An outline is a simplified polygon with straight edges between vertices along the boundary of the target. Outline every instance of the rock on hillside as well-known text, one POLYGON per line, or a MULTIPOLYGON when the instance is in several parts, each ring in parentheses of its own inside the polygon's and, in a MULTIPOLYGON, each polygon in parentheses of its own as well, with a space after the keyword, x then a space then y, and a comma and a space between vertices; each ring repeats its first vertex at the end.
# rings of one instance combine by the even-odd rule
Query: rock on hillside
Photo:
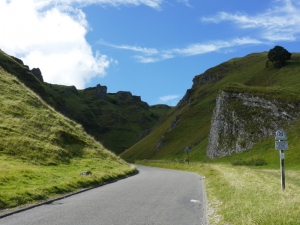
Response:
POLYGON ((275 136, 275 131, 284 127, 290 122, 300 118, 300 104, 295 103, 291 104, 274 99, 271 100, 245 93, 236 93, 223 91, 217 98, 212 120, 207 149, 207 156, 210 158, 215 158, 241 152, 252 148, 255 143, 261 139, 268 136, 275 136))

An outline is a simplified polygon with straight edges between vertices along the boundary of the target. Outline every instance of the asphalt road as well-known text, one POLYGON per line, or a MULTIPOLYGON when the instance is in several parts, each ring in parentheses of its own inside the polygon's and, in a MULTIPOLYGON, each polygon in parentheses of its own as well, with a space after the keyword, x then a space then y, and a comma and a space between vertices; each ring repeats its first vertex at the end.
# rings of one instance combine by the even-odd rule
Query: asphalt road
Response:
POLYGON ((75 195, 43 205, 21 212, 0 219, 0 224, 11 225, 182 225, 207 224, 206 219, 206 208, 204 183, 200 176, 193 173, 141 166, 137 166, 139 171, 137 175, 75 195))

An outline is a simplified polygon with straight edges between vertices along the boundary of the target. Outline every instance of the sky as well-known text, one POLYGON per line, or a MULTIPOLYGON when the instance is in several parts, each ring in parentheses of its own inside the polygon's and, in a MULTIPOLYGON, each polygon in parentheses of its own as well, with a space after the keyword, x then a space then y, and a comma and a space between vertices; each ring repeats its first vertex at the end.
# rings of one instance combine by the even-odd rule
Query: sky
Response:
POLYGON ((89 87, 94 87, 98 84, 108 87, 108 93, 115 93, 119 91, 129 91, 150 105, 161 104, 176 105, 192 85, 193 78, 210 68, 230 59, 245 56, 250 53, 268 51, 278 44, 291 52, 300 52, 300 0, 185 0, 0 0, 0 49, 23 60, 24 64, 32 68, 40 68, 45 82, 66 85, 75 85, 77 89, 83 89, 89 87))

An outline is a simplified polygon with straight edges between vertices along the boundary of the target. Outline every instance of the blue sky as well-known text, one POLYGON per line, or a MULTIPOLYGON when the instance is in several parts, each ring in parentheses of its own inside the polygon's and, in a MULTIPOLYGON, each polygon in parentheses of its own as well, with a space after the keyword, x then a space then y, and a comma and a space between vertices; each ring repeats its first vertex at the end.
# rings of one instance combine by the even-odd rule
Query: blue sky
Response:
POLYGON ((235 57, 241 57, 254 52, 268 51, 276 45, 280 45, 292 52, 300 52, 300 2, 296 0, 266 0, 262 1, 244 0, 105 0, 0 0, 0 27, 1 33, 0 48, 9 54, 19 57, 31 68, 39 67, 46 82, 67 85, 74 85, 79 89, 95 86, 99 84, 108 86, 108 92, 127 91, 139 96, 150 105, 163 104, 176 105, 184 95, 187 89, 191 88, 193 77, 218 64, 235 57))

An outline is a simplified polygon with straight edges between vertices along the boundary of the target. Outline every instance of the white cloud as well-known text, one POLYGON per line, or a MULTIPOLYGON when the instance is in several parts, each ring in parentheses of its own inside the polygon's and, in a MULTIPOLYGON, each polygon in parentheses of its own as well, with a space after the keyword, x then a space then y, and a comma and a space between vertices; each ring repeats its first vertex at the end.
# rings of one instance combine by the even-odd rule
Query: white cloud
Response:
POLYGON ((158 50, 153 48, 147 48, 138 46, 122 45, 116 45, 108 43, 104 41, 100 41, 97 43, 107 46, 112 47, 117 49, 128 50, 132 51, 139 52, 150 55, 155 54, 159 53, 158 52, 158 50))
MULTIPOLYGON (((137 6, 142 4, 159 10, 162 0, 9 0, 0 0, 0 28, 1 32, 0 45, 1 49, 11 55, 21 58, 30 68, 39 67, 41 70, 45 81, 51 83, 57 83, 67 85, 74 85, 78 88, 83 88, 92 78, 105 76, 107 67, 116 62, 99 52, 93 53, 91 46, 87 43, 85 36, 89 28, 85 15, 81 10, 80 7, 91 4, 99 4, 116 6, 123 5, 132 5, 137 6)), ((137 49, 136 51, 146 52, 152 49, 137 49)))
POLYGON ((189 7, 191 7, 190 2, 189 4, 189 0, 176 0, 179 2, 184 4, 189 7))
POLYGON ((261 41, 247 37, 243 37, 245 38, 237 38, 227 41, 215 40, 217 41, 212 41, 208 43, 199 43, 190 45, 185 48, 181 49, 174 49, 170 51, 176 54, 189 56, 193 55, 204 54, 210 52, 218 51, 222 49, 243 45, 252 44, 259 44, 262 42, 261 41))
MULTIPOLYGON (((223 50, 227 52, 231 50, 227 48, 229 48, 244 45, 252 45, 261 44, 262 42, 256 39, 246 37, 242 38, 237 38, 227 41, 218 40, 212 41, 205 43, 197 43, 191 44, 186 47, 182 48, 176 48, 164 50, 159 50, 151 48, 143 48, 138 46, 120 45, 120 46, 109 44, 105 44, 105 45, 124 50, 131 50, 131 51, 143 53, 143 55, 138 55, 134 56, 138 62, 145 63, 152 63, 172 58, 197 55, 223 50)), ((103 44, 105 42, 99 42, 103 44)))
POLYGON ((257 29, 261 38, 271 41, 276 41, 280 40, 285 41, 292 41, 296 40, 299 36, 300 32, 300 4, 295 0, 278 0, 273 3, 274 6, 263 13, 256 15, 249 15, 241 13, 235 13, 235 14, 224 12, 220 12, 212 17, 203 17, 201 22, 206 22, 219 23, 225 21, 229 21, 235 23, 239 28, 246 29, 257 29))
POLYGON ((163 0, 35 0, 35 3, 36 1, 38 7, 41 8, 47 7, 50 5, 62 5, 60 4, 66 5, 70 5, 75 4, 83 6, 88 5, 94 4, 115 6, 113 7, 115 7, 123 5, 131 5, 135 6, 144 5, 157 9, 160 9, 160 5, 162 4, 163 0))
POLYGON ((167 103, 167 102, 171 101, 180 97, 179 95, 167 95, 165 96, 159 97, 159 101, 163 103, 167 103))

